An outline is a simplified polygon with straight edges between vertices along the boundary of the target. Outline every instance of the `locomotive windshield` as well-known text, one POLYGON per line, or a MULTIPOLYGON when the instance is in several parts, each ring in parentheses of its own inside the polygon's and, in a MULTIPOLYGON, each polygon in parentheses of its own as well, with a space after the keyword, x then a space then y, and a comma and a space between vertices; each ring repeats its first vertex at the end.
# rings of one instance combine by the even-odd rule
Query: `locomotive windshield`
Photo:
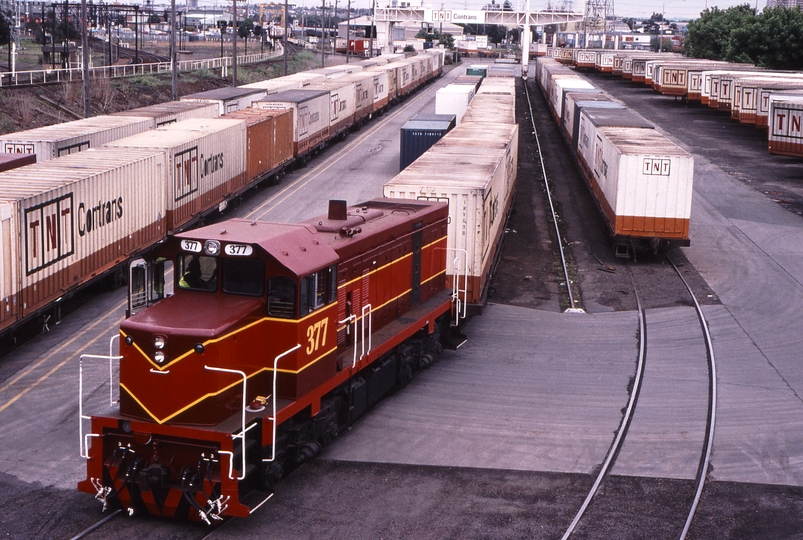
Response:
POLYGON ((181 276, 178 282, 179 288, 184 290, 217 291, 217 258, 191 254, 189 255, 180 255, 178 258, 178 275, 181 276))
POLYGON ((224 293, 253 296, 261 296, 264 291, 264 284, 265 266, 263 261, 258 259, 226 259, 223 261, 223 289, 224 293))

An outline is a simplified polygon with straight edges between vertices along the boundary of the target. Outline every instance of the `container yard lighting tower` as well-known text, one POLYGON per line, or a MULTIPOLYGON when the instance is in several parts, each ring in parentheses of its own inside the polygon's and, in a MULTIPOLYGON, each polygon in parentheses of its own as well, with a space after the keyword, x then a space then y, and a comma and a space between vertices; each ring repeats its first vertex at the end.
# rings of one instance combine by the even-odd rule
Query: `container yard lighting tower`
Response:
POLYGON ((604 48, 608 31, 608 18, 613 15, 613 0, 587 0, 584 21, 584 47, 604 48))

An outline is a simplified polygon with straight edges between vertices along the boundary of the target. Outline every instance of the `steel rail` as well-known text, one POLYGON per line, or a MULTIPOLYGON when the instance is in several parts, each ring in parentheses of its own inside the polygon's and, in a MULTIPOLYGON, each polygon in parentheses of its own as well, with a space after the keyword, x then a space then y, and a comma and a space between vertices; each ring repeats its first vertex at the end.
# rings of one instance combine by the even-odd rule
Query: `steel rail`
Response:
POLYGON ((716 366, 713 345, 708 325, 701 307, 688 283, 682 275, 673 260, 667 255, 668 260, 683 283, 692 298, 705 339, 706 345, 709 376, 709 402, 704 450, 701 456, 695 481, 696 485, 695 494, 693 502, 679 539, 684 540, 689 530, 698 506, 703 490, 709 467, 715 431, 717 396, 716 366))
POLYGON ((560 255, 562 268, 569 298, 570 309, 575 309, 575 302, 572 291, 572 284, 569 278, 563 244, 556 214, 545 169, 543 155, 535 123, 535 119, 527 83, 525 80, 524 85, 528 108, 530 115, 530 120, 532 127, 532 132, 536 142, 539 160, 543 177, 555 232, 560 255))
POLYGON ((571 535, 597 492, 599 487, 611 468, 622 446, 631 421, 633 412, 637 403, 644 376, 644 368, 646 353, 646 327, 644 311, 631 273, 628 267, 628 275, 632 284, 637 304, 639 331, 639 352, 634 383, 625 413, 604 462, 592 487, 582 505, 564 534, 561 540, 567 540, 571 535))
POLYGON ((96 523, 90 527, 86 529, 77 535, 71 538, 71 540, 79 540, 83 538, 90 533, 99 528, 119 515, 124 510, 118 509, 108 516, 102 520, 96 523))

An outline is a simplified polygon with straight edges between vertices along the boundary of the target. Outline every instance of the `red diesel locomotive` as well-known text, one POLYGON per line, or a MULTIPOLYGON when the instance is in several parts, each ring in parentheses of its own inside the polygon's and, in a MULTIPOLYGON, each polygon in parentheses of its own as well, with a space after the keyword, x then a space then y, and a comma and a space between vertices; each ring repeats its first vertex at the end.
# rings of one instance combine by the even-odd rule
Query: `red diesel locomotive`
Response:
POLYGON ((406 385, 417 371, 430 365, 442 350, 441 339, 449 329, 454 297, 446 282, 448 205, 440 202, 377 199, 349 208, 344 201, 331 201, 328 215, 295 225, 235 219, 176 235, 131 267, 130 315, 120 327, 120 403, 108 414, 91 417, 91 430, 83 436, 88 476, 78 487, 108 505, 138 512, 210 522, 228 516, 246 516, 271 497, 274 482, 314 455, 391 390, 406 385))

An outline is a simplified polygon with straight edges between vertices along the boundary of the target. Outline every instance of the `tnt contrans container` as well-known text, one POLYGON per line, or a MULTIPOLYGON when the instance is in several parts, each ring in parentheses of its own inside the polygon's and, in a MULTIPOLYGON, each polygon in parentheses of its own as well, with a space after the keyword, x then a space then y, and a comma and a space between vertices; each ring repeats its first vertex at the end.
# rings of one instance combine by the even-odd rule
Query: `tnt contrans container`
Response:
POLYGON ((59 157, 98 147, 114 140, 131 136, 153 128, 153 120, 147 117, 131 116, 98 116, 19 132, 0 136, 0 150, 7 153, 36 154, 39 163, 59 157))
POLYGON ((297 89, 278 93, 255 103, 254 107, 266 109, 291 109, 293 113, 293 132, 294 154, 298 157, 303 157, 315 148, 325 143, 329 137, 330 103, 330 91, 324 90, 297 89))
POLYGON ((148 149, 162 152, 168 165, 166 177, 161 193, 167 209, 168 232, 172 232, 201 217, 212 210, 225 208, 227 199, 241 191, 247 186, 246 175, 246 124, 243 120, 221 119, 191 119, 110 143, 112 148, 148 149))
POLYGON ((224 115, 223 119, 241 120, 246 123, 247 143, 246 151, 247 161, 246 183, 249 184, 261 181, 279 172, 293 159, 292 122, 292 111, 288 109, 267 109, 247 108, 224 115))
POLYGON ((430 148, 434 144, 455 127, 455 115, 422 115, 411 118, 401 129, 400 138, 400 170, 403 170, 430 148))
POLYGON ((2 264, 0 268, 0 298, 2 302, 0 330, 5 330, 49 307, 52 302, 69 296, 81 287, 122 263, 132 254, 142 250, 164 238, 166 224, 164 198, 158 196, 164 185, 165 162, 163 153, 144 150, 99 148, 87 150, 86 155, 70 155, 0 173, 0 234, 2 238, 2 264))

